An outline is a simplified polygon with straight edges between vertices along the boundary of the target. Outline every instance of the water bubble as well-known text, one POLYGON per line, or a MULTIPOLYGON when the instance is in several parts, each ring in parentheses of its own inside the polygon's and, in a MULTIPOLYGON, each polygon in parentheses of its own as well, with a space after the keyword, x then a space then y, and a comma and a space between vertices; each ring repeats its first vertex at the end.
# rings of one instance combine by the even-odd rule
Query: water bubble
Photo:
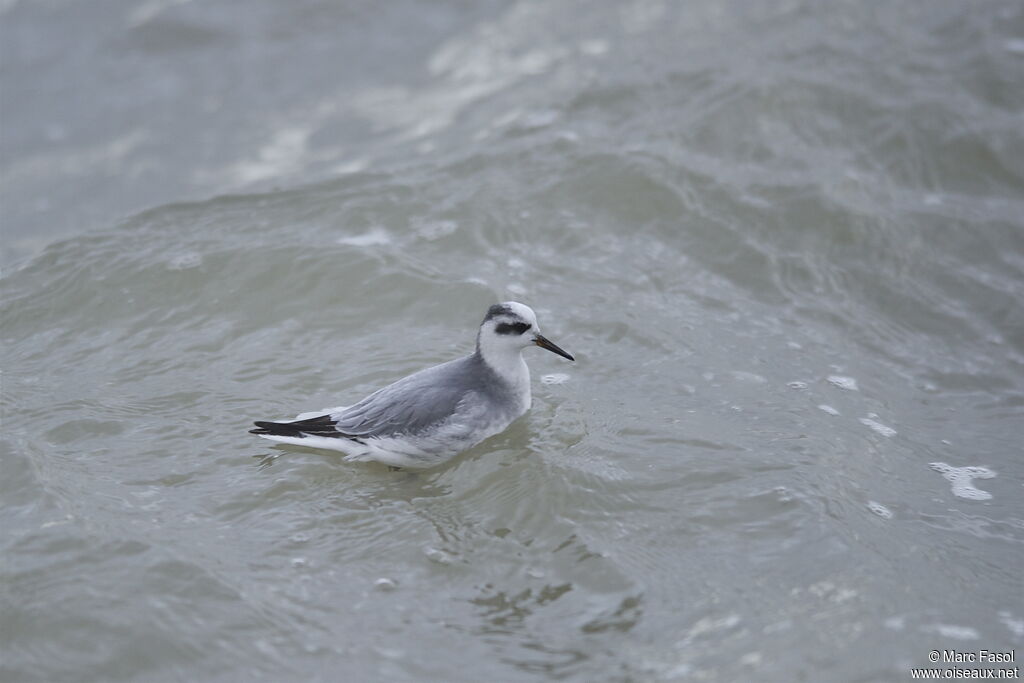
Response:
POLYGON ((795 390, 802 390, 808 388, 808 383, 801 381, 791 381, 787 383, 788 387, 795 390))
POLYGON ((816 407, 829 415, 835 416, 839 416, 840 412, 831 406, 825 404, 821 404, 816 407))
POLYGON ((553 373, 541 376, 540 380, 542 384, 548 385, 563 384, 567 382, 570 378, 570 375, 563 373, 553 373))
POLYGON ((394 580, 384 577, 380 577, 374 583, 374 588, 379 591, 386 592, 391 592, 397 588, 397 584, 394 580))

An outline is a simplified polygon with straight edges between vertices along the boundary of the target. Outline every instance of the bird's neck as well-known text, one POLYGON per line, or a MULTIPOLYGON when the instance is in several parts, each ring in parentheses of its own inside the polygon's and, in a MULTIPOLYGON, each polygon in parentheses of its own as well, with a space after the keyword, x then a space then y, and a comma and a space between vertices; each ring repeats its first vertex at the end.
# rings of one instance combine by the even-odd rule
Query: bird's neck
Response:
POLYGON ((529 369, 522 356, 521 350, 517 349, 513 350, 488 348, 478 348, 477 352, 488 366, 502 379, 512 385, 517 392, 529 392, 530 380, 529 369))

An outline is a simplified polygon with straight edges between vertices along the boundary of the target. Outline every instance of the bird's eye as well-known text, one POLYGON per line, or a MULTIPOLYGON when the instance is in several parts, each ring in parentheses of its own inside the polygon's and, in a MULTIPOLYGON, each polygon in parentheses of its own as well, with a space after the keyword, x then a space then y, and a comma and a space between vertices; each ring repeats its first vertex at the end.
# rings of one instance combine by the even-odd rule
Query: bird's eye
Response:
POLYGON ((533 326, 531 324, 519 322, 520 323, 501 323, 495 326, 495 331, 497 334, 508 335, 514 334, 519 335, 523 334, 533 326))

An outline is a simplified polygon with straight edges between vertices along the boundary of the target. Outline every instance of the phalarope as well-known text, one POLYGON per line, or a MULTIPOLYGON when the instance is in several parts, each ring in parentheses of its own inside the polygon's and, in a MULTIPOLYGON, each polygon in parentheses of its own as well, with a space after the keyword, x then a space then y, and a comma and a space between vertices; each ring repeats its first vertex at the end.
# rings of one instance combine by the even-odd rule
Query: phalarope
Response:
POLYGON ((413 373, 373 393, 351 406, 301 414, 289 422, 256 421, 252 433, 276 442, 342 451, 347 461, 377 461, 394 467, 423 468, 435 466, 505 429, 531 406, 530 374, 521 351, 534 344, 573 361, 574 357, 540 334, 534 310, 516 301, 491 305, 480 326, 473 354, 413 373))

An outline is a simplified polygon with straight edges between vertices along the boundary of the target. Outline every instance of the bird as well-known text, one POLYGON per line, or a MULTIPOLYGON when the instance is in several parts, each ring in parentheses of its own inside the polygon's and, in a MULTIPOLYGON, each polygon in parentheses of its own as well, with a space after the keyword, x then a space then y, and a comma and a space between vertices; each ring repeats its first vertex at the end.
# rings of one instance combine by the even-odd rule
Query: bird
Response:
POLYGON ((523 303, 510 301, 491 305, 479 327, 474 353, 421 370, 378 390, 352 405, 301 414, 287 422, 256 421, 251 433, 276 442, 344 452, 346 462, 376 461, 394 468, 423 469, 439 465, 505 429, 531 407, 530 373, 521 351, 534 345, 575 362, 575 358, 541 334, 534 311, 523 303))

